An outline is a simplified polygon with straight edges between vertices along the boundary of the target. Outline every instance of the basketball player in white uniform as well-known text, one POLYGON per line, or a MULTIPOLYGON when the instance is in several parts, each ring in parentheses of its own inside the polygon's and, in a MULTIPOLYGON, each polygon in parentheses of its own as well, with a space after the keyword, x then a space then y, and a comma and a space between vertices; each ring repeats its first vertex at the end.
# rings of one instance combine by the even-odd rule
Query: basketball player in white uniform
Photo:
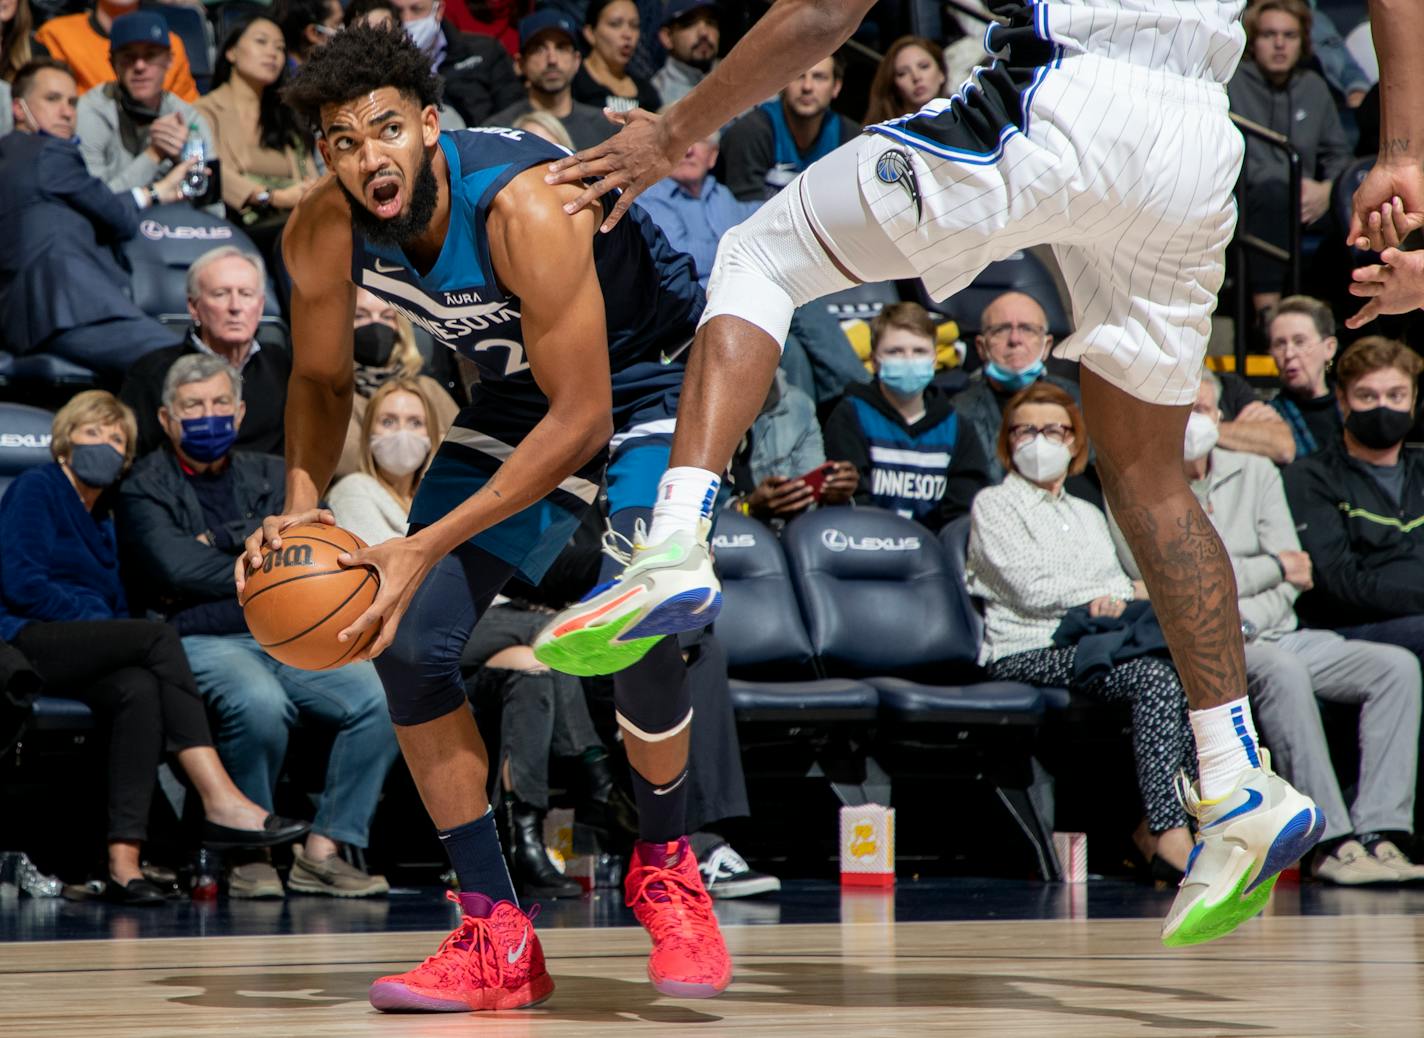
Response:
MULTIPOLYGON (((1196 390, 1236 214, 1232 194, 1243 156, 1243 140, 1229 121, 1226 86, 1244 47, 1243 0, 1042 0, 991 5, 1007 22, 990 29, 985 48, 1001 56, 948 99, 869 131, 812 166, 720 244, 704 315, 690 359, 668 472, 660 482, 656 512, 620 581, 557 617, 535 643, 552 665, 572 648, 615 669, 646 648, 653 635, 706 624, 721 603, 705 541, 717 479, 765 398, 794 307, 858 283, 920 277, 936 299, 965 288, 986 264, 1033 244, 1051 244, 1070 288, 1076 331, 1057 352, 1080 362, 1083 403, 1108 499, 1134 552, 1187 692, 1199 756, 1200 785, 1183 791, 1200 833, 1162 936, 1172 946, 1220 937, 1263 908, 1279 871, 1313 846, 1324 830, 1323 813, 1272 771, 1257 742, 1249 708, 1235 583, 1229 559, 1180 472, 1185 424, 1196 390)), ((696 140, 776 90, 846 40, 873 0, 779 0, 707 79, 661 118, 634 110, 610 142, 555 165, 553 179, 600 177, 579 203, 619 186, 625 190, 608 223, 696 140)))

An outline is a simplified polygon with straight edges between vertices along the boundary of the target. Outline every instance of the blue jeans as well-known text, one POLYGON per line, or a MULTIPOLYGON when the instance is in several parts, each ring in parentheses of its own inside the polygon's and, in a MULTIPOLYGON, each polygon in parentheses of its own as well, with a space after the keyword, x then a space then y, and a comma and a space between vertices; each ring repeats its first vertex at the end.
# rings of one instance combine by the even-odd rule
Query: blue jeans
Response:
POLYGON ((352 664, 332 671, 307 671, 282 664, 266 654, 249 634, 186 636, 181 640, 201 693, 214 717, 215 743, 221 759, 236 785, 253 801, 271 810, 273 791, 286 754, 289 732, 300 715, 337 730, 312 831, 336 841, 365 848, 370 825, 388 769, 399 752, 382 685, 371 663, 352 664))
POLYGON ((790 381, 818 404, 840 398, 849 383, 868 383, 872 377, 856 354, 837 321, 819 300, 795 310, 784 349, 781 366, 790 381))

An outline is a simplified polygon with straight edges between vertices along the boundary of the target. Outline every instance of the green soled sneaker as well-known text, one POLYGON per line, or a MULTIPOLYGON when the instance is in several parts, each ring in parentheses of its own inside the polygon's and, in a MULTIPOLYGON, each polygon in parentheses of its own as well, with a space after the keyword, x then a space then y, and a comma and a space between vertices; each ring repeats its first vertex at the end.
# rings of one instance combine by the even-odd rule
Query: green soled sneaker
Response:
POLYGON ((1302 857, 1322 837, 1326 822, 1323 812, 1310 800, 1270 770, 1268 752, 1259 750, 1260 766, 1245 771, 1232 791, 1219 799, 1204 800, 1179 776, 1179 791, 1187 809, 1198 821, 1198 835, 1176 898, 1163 925, 1162 940, 1165 946, 1176 947, 1202 943, 1224 936, 1265 908, 1279 872, 1302 857))
POLYGON ((628 551, 618 547, 616 533, 605 533, 604 551, 624 562, 626 567, 619 577, 592 590, 581 601, 557 614, 533 640, 535 657, 552 669, 579 676, 614 674, 639 660, 663 636, 699 629, 714 621, 721 607, 720 584, 714 573, 707 541, 711 523, 701 520, 696 531, 679 531, 657 544, 645 544, 645 529, 640 521, 628 551))

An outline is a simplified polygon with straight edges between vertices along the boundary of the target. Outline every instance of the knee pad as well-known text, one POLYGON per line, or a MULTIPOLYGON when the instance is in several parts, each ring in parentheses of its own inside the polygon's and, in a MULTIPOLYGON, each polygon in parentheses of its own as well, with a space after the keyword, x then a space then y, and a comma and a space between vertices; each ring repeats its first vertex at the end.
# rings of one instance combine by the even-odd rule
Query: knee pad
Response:
POLYGON ((783 349, 794 309, 810 301, 852 287, 856 284, 839 272, 812 230, 801 196, 799 176, 748 220, 726 232, 721 241, 709 282, 706 307, 701 318, 701 324, 716 316, 736 316, 763 330, 783 349))
POLYGON ((638 662, 614 675, 614 700, 616 720, 622 729, 645 742, 659 742, 675 736, 690 724, 693 712, 686 668, 676 639, 664 637, 638 662))

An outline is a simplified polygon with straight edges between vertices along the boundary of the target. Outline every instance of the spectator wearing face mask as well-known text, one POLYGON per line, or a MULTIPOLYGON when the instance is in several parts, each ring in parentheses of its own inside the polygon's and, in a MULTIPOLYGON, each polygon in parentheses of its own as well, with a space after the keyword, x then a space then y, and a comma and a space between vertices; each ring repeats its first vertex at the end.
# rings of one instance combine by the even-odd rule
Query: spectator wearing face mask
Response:
POLYGON ((976 493, 989 484, 986 458, 978 439, 944 393, 933 382, 935 359, 935 328, 927 312, 916 303, 888 305, 871 323, 874 380, 868 384, 852 384, 826 421, 824 438, 826 455, 852 463, 860 479, 853 498, 855 503, 886 508, 935 530, 968 511, 976 493))
POLYGON ((524 92, 508 52, 493 37, 461 32, 445 17, 445 0, 393 0, 406 33, 430 59, 432 72, 444 79, 444 101, 455 109, 468 127, 486 125, 492 115, 522 99, 524 92))
MULTIPOLYGON (((158 418, 165 434, 164 446, 141 460, 121 489, 117 525, 134 603, 163 618, 178 631, 198 688, 214 716, 219 755, 242 793, 270 810, 292 729, 300 721, 334 733, 317 814, 305 844, 297 846, 289 887, 307 893, 357 898, 385 893, 390 888, 382 877, 366 874, 339 856, 344 847, 365 848, 385 775, 398 752, 381 682, 371 662, 349 663, 337 669, 309 671, 282 664, 267 654, 250 634, 232 587, 233 566, 254 523, 278 509, 285 493, 285 465, 278 457, 233 450, 245 415, 241 375, 221 357, 202 353, 180 357, 166 374, 158 418)), ((237 897, 282 897, 284 887, 272 865, 262 860, 231 864, 228 893, 237 897)))
MULTIPOLYGON (((1420 665, 1411 653, 1395 646, 1343 638, 1337 632, 1300 628, 1294 608, 1295 599, 1313 586, 1311 557, 1301 550, 1278 470, 1264 458, 1220 448, 1215 431, 1220 419, 1221 382, 1211 371, 1204 371, 1188 426, 1184 447, 1184 475, 1223 542, 1234 570, 1246 644, 1245 657, 1250 704, 1264 743, 1270 746, 1272 767, 1321 805, 1326 817, 1324 837, 1313 853, 1309 869, 1317 878, 1340 885, 1389 884, 1424 878, 1424 870, 1410 862, 1400 845, 1411 846, 1420 712, 1420 665), (1361 757, 1358 786, 1349 809, 1331 762, 1317 700, 1359 705, 1358 735, 1361 757)), ((1109 516, 1119 559, 1130 577, 1141 574, 1121 532, 1109 516)))
POLYGON ((1131 704, 1133 748, 1146 821, 1135 836, 1157 879, 1179 878, 1193 846, 1187 813, 1175 790, 1177 772, 1194 773, 1196 757, 1184 689, 1162 642, 1153 649, 1144 624, 1155 629, 1142 582, 1133 582, 1119 563, 1105 517, 1095 506, 1064 492, 1064 481, 1087 462, 1086 426, 1072 398, 1058 387, 1038 382, 1015 395, 1006 406, 996 446, 1000 461, 1009 474, 1001 484, 982 491, 974 500, 966 567, 969 592, 985 601, 985 630, 980 662, 995 680, 1064 688, 1095 698, 1131 704), (1139 651, 1094 660, 1084 628, 1132 625, 1139 651))
MULTIPOLYGON (((0 635, 27 659, 48 686, 89 704, 107 731, 108 862, 102 897, 128 906, 165 904, 163 892, 143 876, 140 859, 160 762, 170 754, 199 794, 205 816, 204 839, 231 847, 266 847, 299 838, 308 826, 274 816, 240 792, 215 751, 207 717, 179 638, 170 626, 148 619, 132 619, 120 577, 115 525, 110 514, 114 489, 134 458, 135 423, 132 412, 107 391, 93 390, 77 394, 54 417, 50 448, 54 462, 29 469, 13 481, 0 499, 0 534, 7 548, 0 555, 0 635)), ((56 807, 57 825, 72 824, 77 804, 56 807)), ((227 599, 233 601, 229 563, 227 599)))
POLYGON ((1417 384, 1424 362, 1401 342, 1376 336, 1359 340, 1343 353, 1336 367, 1336 396, 1343 422, 1343 436, 1285 469, 1285 487, 1302 546, 1312 559, 1314 587, 1301 596, 1297 608, 1302 620, 1314 627, 1334 629, 1346 637, 1399 645, 1424 659, 1424 455, 1403 446, 1417 407, 1417 384))
POLYGON ((1004 405, 1018 392, 1040 380, 1064 390, 1077 403, 1080 398, 1076 384, 1046 371, 1045 364, 1054 340, 1048 329, 1047 317, 1041 305, 1025 292, 1009 291, 995 298, 983 311, 975 344, 982 366, 971 375, 969 386, 953 398, 954 406, 978 440, 987 458, 990 482, 996 484, 1003 481, 1007 472, 994 455, 1004 405))
POLYGON ((340 479, 329 493, 329 504, 339 524, 372 545, 406 535, 408 510, 440 435, 434 430, 437 420, 434 409, 421 384, 398 377, 384 383, 368 401, 360 424, 358 470, 340 479))
POLYGON ((361 461, 368 434, 362 432, 369 401, 384 385, 393 381, 415 383, 431 407, 435 418, 427 434, 437 443, 449 428, 458 410, 458 405, 436 379, 423 373, 424 359, 417 345, 409 322, 385 301, 364 289, 357 287, 353 336, 355 392, 348 431, 336 472, 337 477, 363 471, 361 461))

